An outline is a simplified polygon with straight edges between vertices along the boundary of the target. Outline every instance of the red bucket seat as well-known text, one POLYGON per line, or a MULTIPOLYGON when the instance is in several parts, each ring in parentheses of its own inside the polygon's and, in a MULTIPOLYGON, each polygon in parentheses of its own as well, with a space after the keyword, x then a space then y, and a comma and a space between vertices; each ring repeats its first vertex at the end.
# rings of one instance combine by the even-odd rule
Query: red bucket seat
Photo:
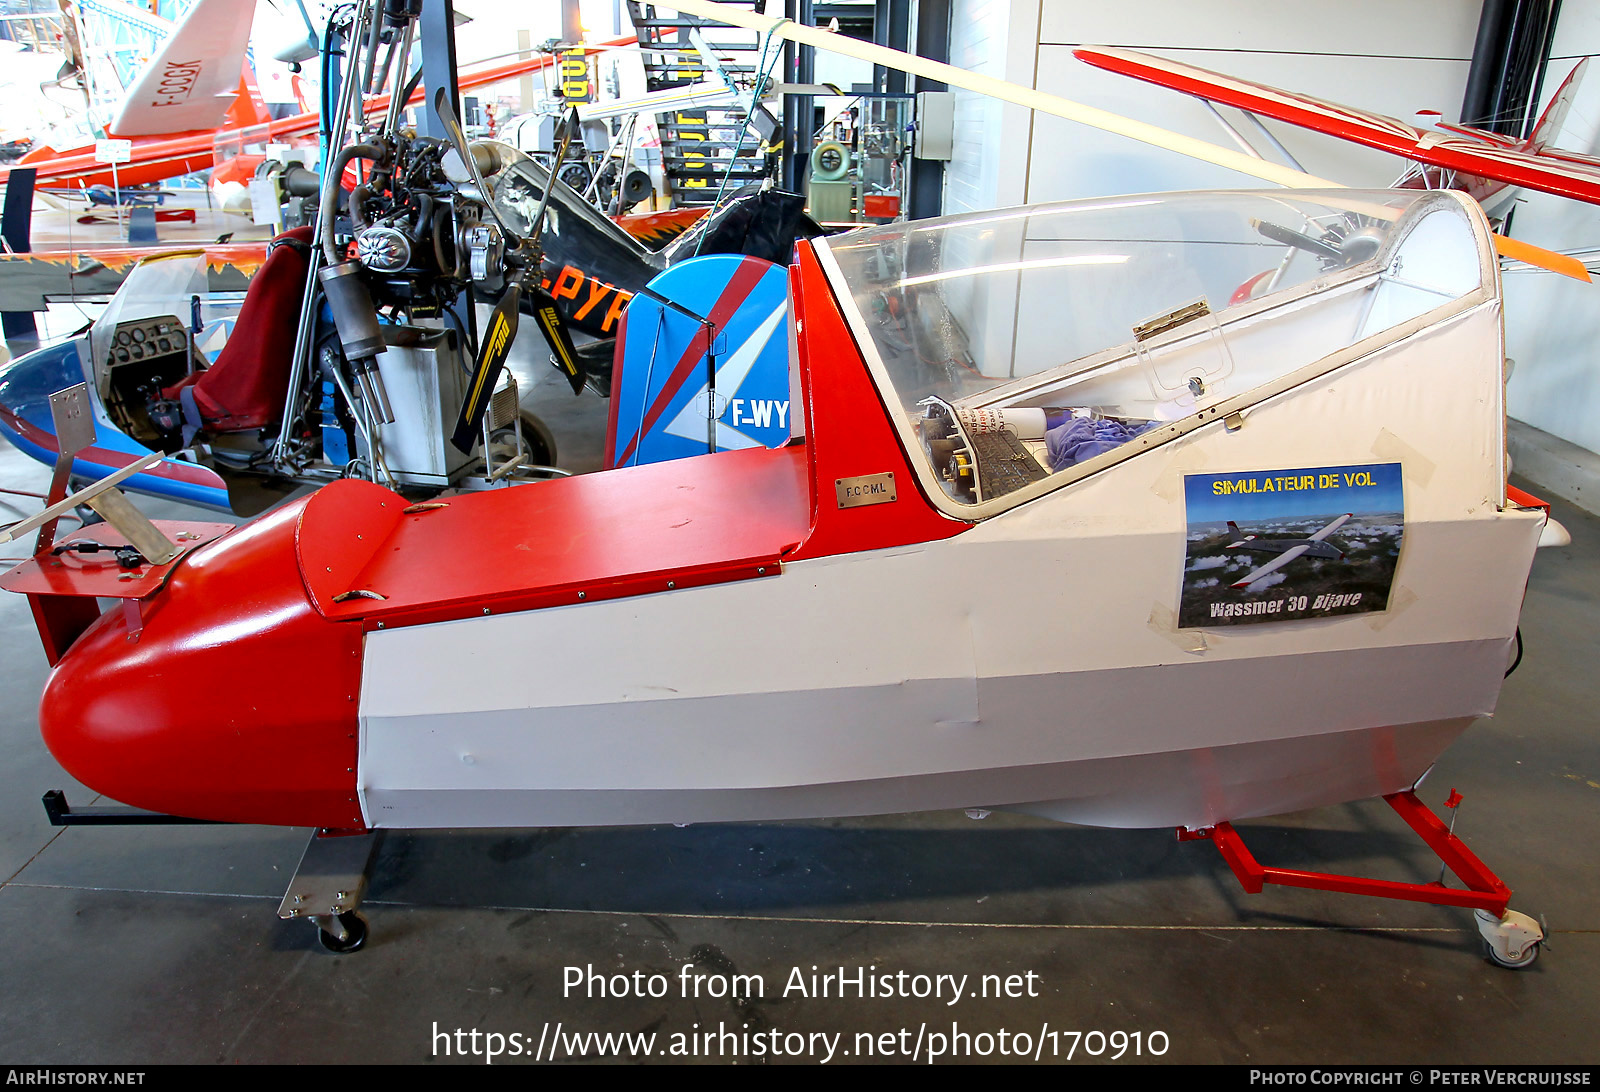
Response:
POLYGON ((310 251, 311 227, 300 227, 284 233, 270 242, 266 259, 251 281, 232 332, 214 365, 162 391, 165 398, 184 402, 186 410, 197 410, 203 430, 215 433, 260 429, 276 421, 285 404, 300 310, 304 294, 310 251))

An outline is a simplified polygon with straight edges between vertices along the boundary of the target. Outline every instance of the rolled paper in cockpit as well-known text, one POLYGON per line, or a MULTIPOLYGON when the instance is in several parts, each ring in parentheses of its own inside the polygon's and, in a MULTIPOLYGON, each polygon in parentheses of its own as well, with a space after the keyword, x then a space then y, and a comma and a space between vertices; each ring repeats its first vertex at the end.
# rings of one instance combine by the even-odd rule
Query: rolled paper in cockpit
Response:
POLYGON ((992 408, 966 409, 958 411, 963 425, 969 435, 992 433, 1008 430, 1020 440, 1042 440, 1047 427, 1045 409, 1032 407, 1016 407, 992 408))

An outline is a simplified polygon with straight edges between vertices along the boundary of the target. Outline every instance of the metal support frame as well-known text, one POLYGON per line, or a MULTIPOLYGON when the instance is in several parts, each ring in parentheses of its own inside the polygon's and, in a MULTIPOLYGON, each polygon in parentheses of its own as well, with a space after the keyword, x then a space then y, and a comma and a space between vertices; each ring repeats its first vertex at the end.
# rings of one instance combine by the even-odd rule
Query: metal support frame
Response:
MULTIPOLYGON (((911 0, 875 0, 874 29, 873 43, 896 50, 911 51, 911 0)), ((908 88, 908 75, 901 70, 875 64, 874 69, 874 87, 880 93, 905 94, 908 88)))
POLYGON ((434 109, 433 102, 438 89, 446 89, 450 106, 456 117, 462 116, 457 68, 453 0, 424 0, 419 26, 421 42, 423 84, 426 89, 425 104, 419 114, 423 135, 447 141, 451 139, 446 124, 434 109))
MULTIPOLYGON (((783 101, 783 127, 784 137, 782 183, 784 189, 794 193, 804 193, 814 128, 814 108, 812 96, 788 94, 783 101)), ((784 82, 804 84, 814 83, 814 48, 784 40, 784 82)), ((801 24, 810 26, 813 21, 812 0, 785 0, 785 16, 801 24)))
POLYGON ((1382 797, 1453 873, 1467 885, 1467 890, 1446 887, 1442 882, 1409 883, 1261 865, 1246 847, 1241 836, 1228 821, 1196 830, 1178 828, 1179 841, 1210 840, 1215 844, 1247 893, 1258 894, 1269 884, 1476 909, 1495 915, 1496 920, 1505 915, 1512 892, 1411 790, 1407 790, 1382 797))
POLYGON ((1514 137, 1530 135, 1536 121, 1539 96, 1560 12, 1560 0, 1483 0, 1478 28, 1460 114, 1461 123, 1514 137))
MULTIPOLYGON (((86 384, 79 384, 51 394, 49 398, 58 451, 45 509, 0 531, 0 542, 10 542, 38 527, 33 557, 47 560, 54 546, 59 520, 82 504, 89 505, 150 563, 161 565, 171 562, 183 552, 115 487, 118 483, 162 461, 162 452, 153 452, 77 492, 68 494, 76 454, 94 444, 96 433, 86 384)), ((54 667, 71 645, 101 616, 97 599, 83 595, 28 593, 28 601, 48 662, 54 667)), ((131 610, 130 635, 138 633, 138 604, 124 600, 124 610, 131 610)), ((62 798, 62 815, 68 814, 62 798)), ((52 805, 46 796, 47 813, 52 805)))
MULTIPOLYGON (((444 88, 452 113, 458 118, 463 117, 458 76, 453 0, 423 0, 422 13, 417 24, 426 101, 418 114, 423 135, 447 141, 451 139, 446 122, 437 113, 434 105, 437 91, 444 88)), ((467 340, 468 356, 476 353, 478 337, 474 291, 469 283, 450 308, 467 340)))
POLYGON ((82 504, 88 504, 155 565, 173 561, 182 552, 114 487, 120 482, 156 464, 165 457, 160 451, 151 453, 72 494, 67 493, 75 457, 81 451, 93 445, 96 435, 87 384, 80 383, 49 395, 58 452, 45 509, 0 531, 0 542, 11 541, 36 527, 41 528, 34 554, 46 555, 54 544, 58 519, 82 504))
MULTIPOLYGON (((639 290, 639 294, 698 323, 700 327, 699 336, 704 338, 705 352, 708 368, 707 391, 707 435, 708 453, 717 453, 716 424, 719 416, 716 405, 716 365, 715 352, 721 331, 709 317, 702 315, 646 287, 639 290)), ((652 352, 651 369, 652 374, 656 355, 652 352)), ((651 377, 647 374, 646 384, 648 389, 651 377)))

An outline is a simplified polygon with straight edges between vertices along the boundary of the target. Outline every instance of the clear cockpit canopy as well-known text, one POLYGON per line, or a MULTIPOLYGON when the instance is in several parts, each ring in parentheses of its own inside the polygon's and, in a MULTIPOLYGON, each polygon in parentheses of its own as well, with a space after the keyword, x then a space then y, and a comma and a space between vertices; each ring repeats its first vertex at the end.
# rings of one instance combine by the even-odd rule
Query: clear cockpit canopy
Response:
POLYGON ((119 325, 133 321, 173 315, 181 322, 187 321, 195 296, 204 299, 208 292, 206 256, 203 251, 193 251, 144 259, 138 262, 125 278, 110 302, 92 324, 89 335, 91 359, 102 362, 109 358, 119 325))
POLYGON ((174 325, 188 330, 188 341, 206 362, 214 362, 227 341, 244 297, 242 292, 216 293, 209 291, 207 256, 202 250, 143 258, 131 269, 108 304, 95 319, 88 334, 88 349, 96 387, 103 398, 108 395, 111 365, 120 328, 150 319, 171 319, 174 325))
POLYGON ((1482 228, 1458 199, 1424 191, 1183 192, 1076 201, 863 228, 825 242, 838 269, 835 286, 857 332, 870 338, 888 403, 902 407, 944 492, 959 504, 980 504, 1083 464, 1151 430, 1271 381, 1476 289, 1490 273, 1479 244, 1482 228))

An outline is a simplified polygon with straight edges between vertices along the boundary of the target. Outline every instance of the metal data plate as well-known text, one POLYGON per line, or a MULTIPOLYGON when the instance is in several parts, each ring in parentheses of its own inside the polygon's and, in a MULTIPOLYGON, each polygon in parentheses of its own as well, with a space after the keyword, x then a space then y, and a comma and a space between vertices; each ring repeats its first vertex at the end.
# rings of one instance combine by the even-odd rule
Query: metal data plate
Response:
POLYGON ((892 502, 898 499, 893 472, 836 479, 837 504, 840 509, 892 502))
POLYGON ((96 430, 88 396, 87 385, 81 383, 49 395, 52 417, 57 436, 58 450, 65 456, 71 456, 95 444, 96 430))

